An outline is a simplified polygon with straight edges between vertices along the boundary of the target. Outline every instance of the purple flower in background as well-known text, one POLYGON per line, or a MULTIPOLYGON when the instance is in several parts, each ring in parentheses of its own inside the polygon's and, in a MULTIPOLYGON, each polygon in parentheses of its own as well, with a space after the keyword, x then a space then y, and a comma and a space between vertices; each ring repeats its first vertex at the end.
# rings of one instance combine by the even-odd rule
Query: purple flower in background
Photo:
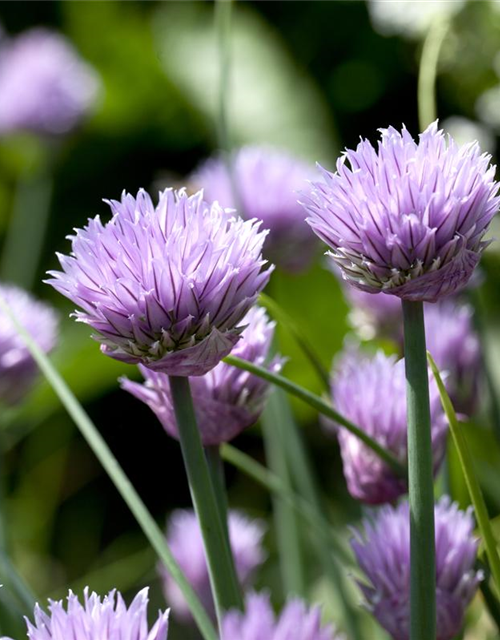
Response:
POLYGON ((3 40, 0 44, 0 132, 5 133, 22 130, 43 134, 63 134, 76 127, 94 105, 99 88, 99 80, 94 70, 80 58, 68 40, 61 35, 42 28, 34 28, 12 39, 3 40))
POLYGON ((316 251, 317 241, 311 234, 306 223, 303 209, 297 201, 297 192, 305 188, 307 179, 313 178, 314 171, 311 166, 283 151, 263 146, 248 146, 240 149, 233 156, 233 178, 239 202, 235 201, 226 163, 223 158, 208 159, 192 176, 192 180, 195 185, 204 189, 205 198, 210 201, 218 201, 222 206, 234 208, 245 218, 256 218, 263 221, 263 227, 269 230, 269 236, 264 250, 270 260, 289 271, 299 271, 309 265, 316 251))
MULTIPOLYGON (((216 367, 203 376, 191 378, 190 383, 198 425, 204 446, 216 445, 230 440, 257 421, 263 409, 267 395, 269 384, 261 378, 220 361, 216 367)), ((143 385, 125 378, 121 380, 122 387, 150 406, 170 436, 178 438, 177 424, 171 396, 169 377, 162 373, 151 371, 143 366, 139 366, 146 381, 143 385)), ((242 325, 246 325, 240 340, 232 351, 233 355, 264 367, 268 358, 275 327, 275 323, 269 321, 264 309, 255 307, 250 310, 242 321, 242 325)), ((272 372, 280 372, 282 360, 275 356, 267 366, 272 372)))
MULTIPOLYGON (((393 640, 409 640, 410 584, 410 533, 408 503, 404 502, 397 507, 385 506, 378 513, 374 522, 364 521, 364 533, 356 532, 351 544, 360 566, 370 583, 359 583, 369 608, 378 621, 389 633, 393 640)), ((436 574, 437 626, 437 640, 451 640, 460 632, 466 608, 475 594, 478 584, 482 578, 481 573, 473 570, 479 541, 473 537, 474 524, 471 511, 463 512, 445 496, 435 506, 436 574)))
POLYGON ((124 193, 121 201, 108 201, 114 217, 104 226, 99 217, 89 220, 89 225, 72 236, 72 256, 58 255, 63 272, 52 271, 48 282, 82 309, 76 313, 77 319, 90 325, 97 333, 103 353, 121 361, 136 364, 141 363, 153 370, 176 376, 196 376, 205 374, 230 352, 240 337, 244 317, 269 279, 271 269, 264 270, 261 252, 266 232, 259 232, 259 223, 234 218, 216 204, 207 205, 200 192, 190 197, 182 190, 166 189, 160 196, 156 208, 147 192, 140 190, 136 198, 124 193))
MULTIPOLYGON (((34 381, 38 373, 38 368, 25 343, 18 333, 10 318, 0 310, 0 401, 11 405, 21 400, 34 381)), ((19 288, 11 285, 0 285, 0 296, 8 305, 16 318, 35 341, 44 353, 50 352, 56 344, 58 329, 58 317, 51 307, 34 299, 31 295, 19 288)))
POLYGON ((268 594, 249 593, 246 598, 245 612, 233 611, 227 612, 223 620, 221 640, 342 640, 342 637, 335 633, 331 625, 321 626, 321 613, 319 607, 309 607, 302 601, 297 599, 289 601, 279 616, 275 616, 268 594))
MULTIPOLYGON (((215 617, 215 612, 201 531, 194 510, 177 510, 172 513, 167 526, 167 541, 174 557, 206 609, 215 617)), ((237 511, 229 511, 228 522, 231 549, 234 557, 236 570, 240 583, 244 586, 248 585, 255 571, 263 562, 266 556, 261 543, 265 532, 265 525, 259 520, 252 520, 237 511)), ((191 614, 182 593, 162 564, 159 569, 163 582, 165 596, 175 616, 181 620, 191 621, 191 614)))
POLYGON ((79 599, 70 591, 66 609, 62 601, 49 601, 49 614, 44 613, 37 604, 34 614, 35 624, 27 623, 29 640, 86 640, 166 640, 168 631, 168 612, 160 613, 158 619, 149 632, 148 629, 147 610, 148 604, 148 590, 144 589, 138 593, 128 608, 119 592, 112 591, 102 599, 95 593, 90 594, 87 588, 84 593, 84 604, 80 603, 79 599))
MULTIPOLYGON (((333 373, 331 385, 333 404, 337 410, 391 452, 405 465, 407 449, 406 381, 405 377, 404 360, 397 360, 395 356, 386 356, 380 351, 373 357, 368 357, 354 349, 343 355, 333 373)), ((392 501, 407 491, 406 482, 395 474, 390 467, 355 436, 342 427, 332 427, 337 431, 348 489, 353 497, 369 504, 378 504, 392 501)), ((431 376, 430 383, 430 400, 434 471, 438 470, 445 452, 447 425, 441 406, 438 390, 431 376)), ((331 429, 333 423, 325 422, 326 427, 331 429)))
POLYGON ((343 277, 353 285, 365 291, 392 294, 408 300, 433 302, 462 288, 470 277, 487 243, 482 240, 489 224, 499 207, 498 186, 494 179, 496 169, 489 165, 490 155, 481 154, 477 143, 458 146, 432 123, 421 136, 418 144, 404 127, 401 133, 392 128, 383 129, 377 151, 368 140, 362 140, 355 150, 347 150, 337 162, 337 172, 333 174, 323 169, 324 183, 314 183, 311 193, 304 197, 304 205, 309 213, 308 221, 316 234, 331 247, 330 255, 342 270, 343 277))

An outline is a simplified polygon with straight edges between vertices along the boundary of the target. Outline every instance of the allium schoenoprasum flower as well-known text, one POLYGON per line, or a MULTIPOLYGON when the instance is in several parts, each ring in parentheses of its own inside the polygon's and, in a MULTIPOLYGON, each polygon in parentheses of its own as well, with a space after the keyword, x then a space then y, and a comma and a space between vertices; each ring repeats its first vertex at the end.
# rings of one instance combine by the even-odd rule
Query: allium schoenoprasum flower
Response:
MULTIPOLYGON (((256 422, 263 410, 268 393, 269 384, 261 378, 220 361, 216 367, 203 376, 193 377, 190 381, 197 421, 203 444, 207 446, 216 445, 231 440, 243 430, 256 422)), ((282 359, 274 356, 266 366, 268 360, 276 323, 269 321, 264 308, 253 307, 242 320, 242 324, 246 326, 241 335, 241 339, 232 350, 232 354, 250 362, 263 366, 275 373, 281 371, 282 359)), ((167 375, 149 370, 143 366, 139 366, 145 379, 145 384, 133 382, 125 378, 121 380, 122 387, 150 406, 169 435, 178 438, 177 424, 170 389, 170 382, 167 375)))
POLYGON ((269 279, 271 268, 265 269, 261 253, 266 234, 255 220, 242 221, 215 203, 210 205, 204 201, 202 191, 190 196, 183 191, 168 189, 159 195, 159 204, 155 207, 149 195, 142 189, 136 197, 124 193, 120 201, 108 201, 114 216, 106 225, 97 216, 72 237, 72 255, 58 255, 63 271, 52 271, 49 283, 82 309, 75 314, 79 321, 89 324, 97 333, 94 337, 100 342, 103 353, 123 362, 144 365, 153 370, 176 376, 195 376, 205 374, 230 352, 239 339, 243 327, 242 320, 269 279))
POLYGON ((271 147, 252 145, 240 149, 233 155, 233 180, 239 202, 235 200, 232 183, 229 177, 226 162, 222 157, 209 159, 193 174, 192 181, 195 186, 204 189, 206 199, 217 201, 223 206, 237 209, 240 214, 246 218, 256 218, 263 221, 263 228, 269 229, 269 235, 265 247, 265 255, 279 266, 288 271, 300 271, 309 265, 317 249, 318 244, 305 222, 304 210, 297 201, 297 193, 306 187, 306 181, 314 177, 314 168, 286 152, 271 147))
POLYGON ((168 612, 160 613, 156 622, 150 631, 147 618, 148 590, 144 589, 138 593, 128 608, 119 592, 113 591, 103 598, 85 589, 83 603, 80 602, 77 596, 70 591, 66 607, 62 601, 49 601, 48 615, 37 604, 34 614, 34 623, 27 621, 28 630, 27 637, 32 640, 167 640, 168 628, 168 612))
POLYGON ((302 197, 309 214, 308 221, 314 231, 331 249, 330 256, 340 267, 344 278, 360 289, 375 293, 380 291, 413 301, 435 301, 460 289, 466 284, 488 243, 483 238, 491 220, 499 208, 498 185, 495 181, 495 167, 489 165, 490 156, 481 153, 477 143, 458 146, 433 123, 421 134, 417 143, 405 128, 400 132, 393 128, 382 129, 378 150, 367 140, 362 140, 355 150, 347 150, 337 162, 337 170, 335 174, 322 169, 324 182, 314 182, 310 191, 302 197))
MULTIPOLYGON (((196 515, 192 510, 175 510, 170 517, 167 526, 167 541, 174 557, 203 604, 214 617, 215 612, 202 536, 196 515)), ((229 511, 228 520, 230 542, 238 578, 242 586, 248 586, 256 570, 264 562, 266 555, 261 543, 266 529, 263 521, 251 519, 237 511, 229 511)), ((182 593, 163 565, 159 565, 159 570, 163 585, 166 600, 177 619, 188 622, 192 620, 191 614, 182 593)))
MULTIPOLYGON (((397 459, 406 465, 407 445, 406 383, 404 360, 378 352, 372 357, 363 354, 355 349, 350 349, 341 357, 333 371, 331 385, 333 404, 338 411, 392 453, 397 459)), ((343 463, 343 469, 349 491, 353 497, 369 504, 379 504, 392 501, 407 491, 406 481, 396 475, 394 471, 354 435, 342 427, 334 427, 333 423, 325 422, 326 428, 337 432, 343 463)), ((437 386, 431 376, 430 383, 431 433, 432 437, 434 469, 436 474, 443 459, 446 444, 447 424, 441 405, 437 386)))
POLYGON ((245 612, 230 611, 223 617, 221 640, 345 640, 343 636, 338 635, 331 625, 321 625, 321 611, 319 607, 311 607, 299 599, 290 600, 277 617, 273 611, 268 594, 249 593, 246 598, 245 607, 245 612))
MULTIPOLYGON (((363 532, 356 532, 351 544, 359 564, 369 582, 359 583, 368 607, 378 621, 389 633, 393 640, 409 640, 410 585, 410 530, 408 502, 404 502, 397 507, 385 506, 379 511, 374 521, 365 520, 363 532)), ((474 523, 471 511, 463 512, 444 495, 435 507, 436 576, 437 624, 437 640, 451 640, 458 635, 462 626, 465 611, 475 593, 482 576, 474 567, 478 545, 478 540, 473 537, 474 523)))
MULTIPOLYGON (((12 404, 21 400, 36 378, 38 372, 38 368, 27 347, 10 318, 0 310, 0 403, 12 404)), ((48 305, 35 299, 27 292, 13 285, 0 285, 0 296, 7 304, 19 322, 35 341, 44 353, 50 352, 56 345, 58 333, 58 317, 55 311, 48 305)))
POLYGON ((4 37, 0 42, 0 133, 8 133, 16 131, 29 131, 39 134, 64 134, 76 127, 94 106, 99 90, 100 82, 96 73, 92 67, 83 61, 67 39, 58 33, 42 28, 36 28, 25 32, 12 39, 4 37))

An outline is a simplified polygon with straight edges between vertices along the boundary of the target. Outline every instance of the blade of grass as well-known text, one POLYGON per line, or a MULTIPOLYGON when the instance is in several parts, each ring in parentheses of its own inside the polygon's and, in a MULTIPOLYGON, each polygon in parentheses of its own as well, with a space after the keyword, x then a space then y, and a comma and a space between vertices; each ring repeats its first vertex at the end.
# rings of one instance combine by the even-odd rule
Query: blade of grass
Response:
POLYGON ((452 404, 441 378, 438 368, 430 353, 426 354, 439 390, 441 401, 448 420, 453 440, 456 447, 471 501, 474 507, 476 519, 484 542, 486 553, 497 590, 500 594, 500 559, 496 541, 491 526, 483 494, 475 473, 473 461, 467 443, 460 427, 452 404))
POLYGON ((360 439, 363 443, 378 455, 397 474, 405 477, 407 472, 406 467, 390 452, 385 449, 363 431, 340 414, 330 405, 322 399, 314 394, 284 377, 269 371, 265 368, 232 355, 225 357, 224 362, 231 365, 250 372, 262 378, 283 389, 288 393, 293 395, 345 428, 360 439))
POLYGON ((101 435, 59 373, 27 332, 20 324, 4 299, 0 295, 0 309, 10 318, 40 369, 103 467, 133 514, 148 540, 178 585, 205 640, 217 640, 217 635, 212 623, 201 603, 175 560, 167 544, 163 533, 153 518, 101 435))

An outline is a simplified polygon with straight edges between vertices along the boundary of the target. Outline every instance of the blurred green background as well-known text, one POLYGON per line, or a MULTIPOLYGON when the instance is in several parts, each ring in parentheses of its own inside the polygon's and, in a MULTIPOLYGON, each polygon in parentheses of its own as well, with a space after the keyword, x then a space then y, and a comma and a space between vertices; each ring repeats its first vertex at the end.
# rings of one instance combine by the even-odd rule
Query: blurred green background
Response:
MULTIPOLYGON (((171 508, 190 505, 178 444, 167 437, 149 409, 118 388, 117 377, 136 375, 135 369, 103 357, 88 328, 70 320, 71 305, 42 282, 46 270, 57 266, 55 251, 69 251, 66 235, 96 214, 109 217, 103 198, 118 198, 123 188, 133 193, 141 187, 154 191, 170 184, 182 184, 184 177, 217 148, 215 128, 218 88, 218 73, 211 2, 0 2, 0 22, 12 34, 43 24, 64 33, 100 75, 104 86, 94 115, 62 144, 53 169, 54 186, 48 230, 34 292, 61 310, 61 338, 53 359, 88 411, 158 521, 163 522, 171 508)), ((232 92, 230 98, 230 132, 233 145, 265 141, 331 167, 342 147, 355 145, 360 135, 375 139, 376 128, 405 123, 412 133, 417 133, 417 73, 423 37, 414 24, 374 23, 365 1, 238 2, 234 8, 232 92)), ((63 596, 69 586, 79 591, 87 584, 101 593, 115 586, 129 595, 145 584, 151 584, 154 608, 165 607, 154 570, 156 561, 137 525, 50 389, 41 381, 22 408, 2 412, 8 523, 14 562, 39 596, 63 596)), ((486 0, 461 3, 443 47, 438 80, 438 110, 441 121, 456 115, 481 122, 486 141, 494 153, 500 122, 500 6, 486 0)), ((347 308, 338 285, 320 257, 308 272, 295 277, 276 271, 270 292, 303 328, 329 368, 348 331, 347 308)), ((362 515, 359 507, 347 495, 336 443, 322 435, 315 413, 293 403, 339 531, 362 515)), ((45 161, 30 137, 18 136, 0 141, 0 236, 9 224, 17 181, 28 163, 45 161)), ((500 455, 486 417, 467 428, 492 516, 500 513, 500 455)), ((499 253, 494 244, 482 260, 486 277, 481 289, 495 374, 500 382, 500 292, 499 253)), ((227 473, 231 503, 257 516, 270 516, 271 505, 268 493, 229 467, 227 473)), ((285 373, 310 389, 321 391, 314 373, 286 332, 280 330, 280 349, 289 359, 285 373)), ((273 531, 265 539, 270 554, 257 583, 276 585, 275 600, 280 601, 273 531)), ((239 437, 234 444, 263 462, 265 456, 258 427, 239 437)), ((454 496, 466 504, 466 493, 452 459, 451 471, 454 496)), ((321 593, 321 567, 311 560, 310 571, 321 593)), ((172 629, 171 638, 190 638, 190 631, 172 629)), ((326 597, 328 611, 335 618, 335 599, 326 597)), ((27 252, 33 236, 25 229, 27 252)))

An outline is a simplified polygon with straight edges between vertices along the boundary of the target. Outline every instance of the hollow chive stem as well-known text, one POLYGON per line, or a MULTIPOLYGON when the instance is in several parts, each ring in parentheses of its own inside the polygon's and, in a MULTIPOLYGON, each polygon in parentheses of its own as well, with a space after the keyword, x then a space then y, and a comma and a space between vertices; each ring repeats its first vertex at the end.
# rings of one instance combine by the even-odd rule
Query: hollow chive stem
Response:
POLYGON ((423 302, 402 301, 404 324, 404 349, 407 386, 408 454, 408 471, 410 518, 410 640, 433 640, 436 636, 436 591, 433 468, 427 360, 424 323, 423 302))
POLYGON ((170 386, 184 463, 189 483, 194 508, 197 515, 204 542, 211 585, 219 624, 224 612, 230 609, 239 608, 243 606, 233 559, 224 528, 219 506, 203 448, 194 410, 188 377, 170 376, 170 386))

